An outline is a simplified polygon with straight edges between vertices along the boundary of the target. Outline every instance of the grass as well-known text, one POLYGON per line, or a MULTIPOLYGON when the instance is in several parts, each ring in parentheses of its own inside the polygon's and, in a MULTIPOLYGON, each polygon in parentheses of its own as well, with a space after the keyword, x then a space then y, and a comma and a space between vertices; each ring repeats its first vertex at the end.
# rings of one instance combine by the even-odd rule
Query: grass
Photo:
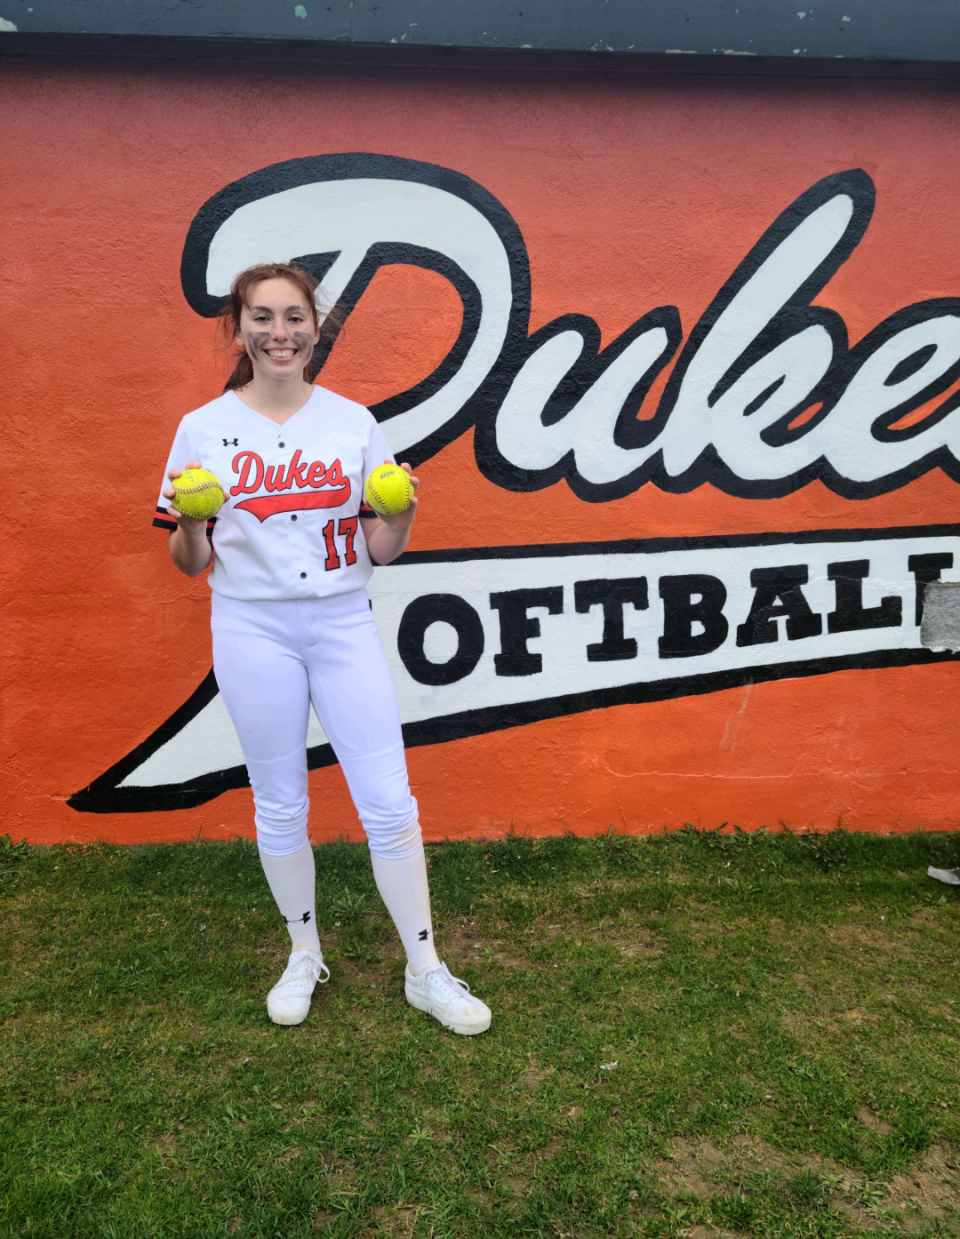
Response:
POLYGON ((960 984, 960 903, 950 890, 925 878, 926 865, 960 862, 960 837, 703 833, 690 830, 647 841, 620 836, 443 844, 429 848, 437 937, 446 959, 494 1009, 493 1029, 478 1039, 455 1038, 403 1002, 401 955, 374 888, 365 849, 345 843, 318 848, 319 924, 332 977, 301 1027, 281 1030, 266 1020, 263 997, 283 965, 286 941, 250 843, 137 847, 0 849, 0 1234, 64 1238, 419 1236, 443 1239, 477 1236, 833 1236, 960 1234, 960 984))

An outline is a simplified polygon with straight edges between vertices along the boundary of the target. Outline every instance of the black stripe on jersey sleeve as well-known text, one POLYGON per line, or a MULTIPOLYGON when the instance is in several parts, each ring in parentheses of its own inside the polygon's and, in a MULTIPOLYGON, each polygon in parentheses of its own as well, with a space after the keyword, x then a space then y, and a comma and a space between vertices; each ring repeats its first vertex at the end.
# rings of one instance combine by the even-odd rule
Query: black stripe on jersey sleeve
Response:
POLYGON ((152 526, 170 531, 174 530, 177 526, 176 520, 168 514, 166 508, 158 505, 155 511, 152 522, 152 526))
MULTIPOLYGON (((165 508, 158 506, 152 520, 152 527, 160 528, 165 530, 171 532, 177 528, 177 522, 174 518, 170 517, 165 508)), ((208 520, 206 526, 206 533, 208 538, 212 538, 213 528, 218 518, 214 517, 208 520)))

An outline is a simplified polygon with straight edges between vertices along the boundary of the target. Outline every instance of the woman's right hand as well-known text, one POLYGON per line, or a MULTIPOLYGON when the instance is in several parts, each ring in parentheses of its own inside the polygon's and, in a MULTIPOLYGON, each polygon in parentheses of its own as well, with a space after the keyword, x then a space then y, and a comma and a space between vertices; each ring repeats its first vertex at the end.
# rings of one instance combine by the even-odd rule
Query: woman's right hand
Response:
MULTIPOLYGON (((206 520, 198 520, 187 516, 171 505, 166 511, 177 523, 177 528, 171 531, 168 541, 170 555, 177 568, 189 577, 196 577, 208 567, 212 558, 212 546, 206 535, 206 520)), ((182 475, 183 470, 174 469, 169 471, 168 477, 171 482, 182 475)), ((170 487, 163 490, 164 497, 169 500, 175 497, 176 491, 170 487)), ((199 462, 189 462, 184 468, 189 469, 202 467, 199 462)))
MULTIPOLYGON (((176 520, 180 528, 188 534, 194 534, 206 529, 207 521, 190 517, 181 512, 175 506, 168 506, 167 513, 176 520)), ((168 472, 168 479, 172 482, 181 476, 185 470, 173 469, 168 472)), ((171 501, 177 493, 171 486, 163 490, 164 497, 171 501)), ((197 461, 187 463, 184 469, 198 469, 203 466, 197 461)))

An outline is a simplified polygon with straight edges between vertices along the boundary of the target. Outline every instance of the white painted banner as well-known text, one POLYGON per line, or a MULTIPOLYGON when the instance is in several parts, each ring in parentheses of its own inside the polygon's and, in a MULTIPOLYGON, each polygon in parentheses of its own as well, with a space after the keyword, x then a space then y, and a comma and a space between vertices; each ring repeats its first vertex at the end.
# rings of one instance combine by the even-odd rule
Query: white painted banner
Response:
MULTIPOLYGON (((919 626, 926 583, 960 580, 960 525, 878 530, 853 530, 420 552, 375 571, 370 591, 374 617, 393 672, 407 745, 441 742, 591 709, 704 693, 753 682, 860 668, 903 665, 952 657, 921 648, 919 626)), ((138 749, 80 794, 92 811, 111 811, 130 804, 198 803, 246 780, 240 749, 211 674, 192 697, 138 749)), ((330 764, 336 759, 314 715, 307 740, 312 767, 330 764)))

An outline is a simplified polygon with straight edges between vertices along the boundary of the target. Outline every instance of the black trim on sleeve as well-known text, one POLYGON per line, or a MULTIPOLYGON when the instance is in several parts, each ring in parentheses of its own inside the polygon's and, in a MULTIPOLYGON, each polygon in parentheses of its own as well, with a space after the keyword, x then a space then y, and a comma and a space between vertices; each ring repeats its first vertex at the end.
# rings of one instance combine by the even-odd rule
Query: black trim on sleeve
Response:
POLYGON ((169 516, 165 508, 158 505, 152 520, 152 526, 158 528, 164 529, 168 531, 172 531, 177 527, 177 523, 175 519, 169 516))
MULTIPOLYGON (((177 527, 177 523, 175 519, 170 517, 166 509, 158 505, 152 521, 152 527, 160 528, 170 532, 174 531, 177 527)), ((217 521, 217 517, 208 518, 206 525, 206 533, 208 538, 212 538, 213 528, 217 521)))

